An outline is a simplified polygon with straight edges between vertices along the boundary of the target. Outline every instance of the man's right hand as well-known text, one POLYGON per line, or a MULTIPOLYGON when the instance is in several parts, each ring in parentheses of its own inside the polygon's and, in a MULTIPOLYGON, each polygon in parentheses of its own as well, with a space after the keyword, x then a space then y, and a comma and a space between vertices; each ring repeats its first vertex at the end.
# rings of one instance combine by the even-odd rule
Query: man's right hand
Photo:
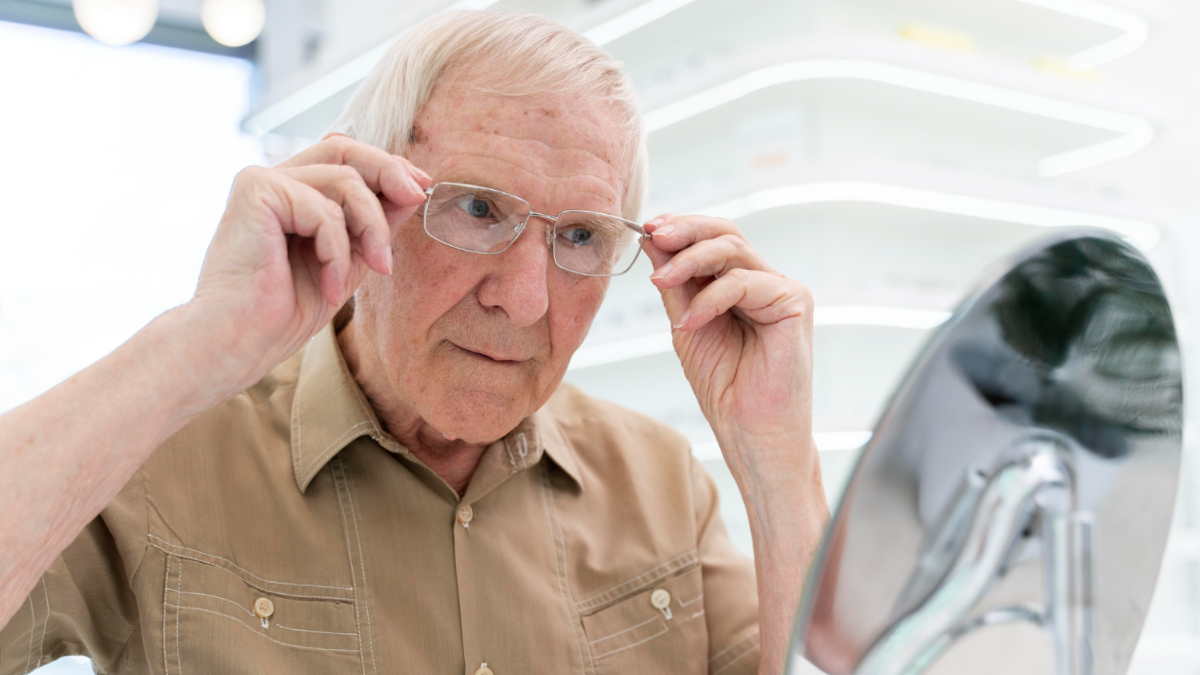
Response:
POLYGON ((335 133, 275 168, 249 167, 236 176, 226 210, 206 255, 194 298, 182 309, 189 315, 188 351, 195 355, 194 383, 201 400, 220 399, 252 385, 324 327, 353 293, 370 269, 382 274, 392 273, 392 230, 407 221, 425 199, 424 189, 431 185, 430 177, 403 158, 335 133))

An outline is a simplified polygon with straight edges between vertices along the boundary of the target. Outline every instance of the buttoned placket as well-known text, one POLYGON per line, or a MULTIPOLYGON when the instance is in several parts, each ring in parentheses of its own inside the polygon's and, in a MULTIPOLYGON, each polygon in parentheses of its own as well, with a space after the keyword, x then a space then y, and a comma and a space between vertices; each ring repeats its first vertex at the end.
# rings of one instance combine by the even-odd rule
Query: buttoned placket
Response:
POLYGON ((470 595, 471 584, 467 580, 478 558, 473 553, 473 538, 482 527, 487 527, 488 517, 485 497, 519 472, 528 470, 540 455, 535 452, 533 433, 523 429, 497 442, 487 449, 465 493, 459 501, 452 526, 454 533, 454 552, 464 656, 466 660, 466 675, 507 675, 495 671, 494 664, 489 666, 487 656, 481 652, 482 636, 475 634, 479 619, 472 608, 474 602, 470 595))
MULTIPOLYGON (((341 450, 365 436, 401 461, 417 480, 445 505, 427 504, 427 514, 445 513, 445 520, 425 520, 429 527, 448 527, 451 570, 442 569, 439 574, 452 576, 457 604, 461 655, 465 675, 506 675, 506 669, 522 670, 523 656, 495 625, 506 605, 496 603, 496 597, 513 589, 497 589, 497 576, 523 572, 504 569, 515 528, 526 538, 525 523, 534 528, 546 527, 547 538, 526 543, 521 553, 534 555, 538 562, 563 554, 554 532, 551 490, 560 486, 583 492, 582 475, 572 449, 552 413, 539 411, 523 421, 509 435, 487 447, 465 492, 460 495, 451 485, 383 429, 340 357, 333 329, 328 329, 309 348, 301 364, 292 411, 292 461, 296 484, 301 493, 341 450)), ((367 656, 376 670, 368 625, 360 629, 367 637, 367 656)), ((559 582, 556 588, 570 615, 571 606, 559 582)), ((575 649, 583 653, 577 625, 573 632, 575 649)), ((351 546, 351 558, 358 554, 358 567, 365 565, 357 546, 351 546)), ((275 616, 254 616, 275 626, 275 616)), ((354 582, 370 586, 365 577, 354 582)))

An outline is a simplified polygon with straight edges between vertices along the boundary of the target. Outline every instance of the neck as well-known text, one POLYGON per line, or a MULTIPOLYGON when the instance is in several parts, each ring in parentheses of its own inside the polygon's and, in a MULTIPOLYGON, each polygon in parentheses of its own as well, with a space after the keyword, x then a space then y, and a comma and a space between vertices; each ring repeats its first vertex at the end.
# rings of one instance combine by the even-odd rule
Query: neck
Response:
POLYGON ((385 430, 394 437, 431 470, 440 477, 460 496, 464 494, 488 444, 473 444, 449 437, 426 423, 411 405, 407 404, 389 380, 375 346, 352 317, 337 335, 338 342, 350 372, 368 399, 385 430))

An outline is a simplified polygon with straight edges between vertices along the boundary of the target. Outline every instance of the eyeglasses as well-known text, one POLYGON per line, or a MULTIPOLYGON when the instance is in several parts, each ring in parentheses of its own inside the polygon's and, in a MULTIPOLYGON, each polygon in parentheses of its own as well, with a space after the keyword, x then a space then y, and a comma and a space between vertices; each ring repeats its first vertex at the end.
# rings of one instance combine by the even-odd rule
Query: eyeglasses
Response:
POLYGON ((500 254, 507 250, 525 229, 531 216, 551 221, 546 230, 546 241, 556 265, 564 270, 588 276, 616 276, 627 272, 636 260, 643 242, 650 237, 639 225, 619 217, 595 212, 571 210, 552 216, 532 211, 529 203, 518 197, 497 190, 459 183, 439 183, 425 190, 428 197, 424 209, 424 229, 435 240, 459 250, 483 254, 500 254))

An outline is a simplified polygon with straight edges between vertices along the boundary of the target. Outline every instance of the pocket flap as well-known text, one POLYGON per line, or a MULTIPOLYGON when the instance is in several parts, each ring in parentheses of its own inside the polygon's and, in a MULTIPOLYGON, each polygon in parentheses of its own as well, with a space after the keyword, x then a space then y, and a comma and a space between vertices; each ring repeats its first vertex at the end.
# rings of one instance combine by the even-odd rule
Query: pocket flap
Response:
POLYGON ((175 588, 169 588, 169 594, 178 597, 168 599, 179 611, 197 613, 212 620, 228 620, 242 624, 244 628, 279 644, 300 648, 358 653, 358 640, 353 603, 342 600, 328 600, 266 592, 247 583, 237 574, 225 568, 185 559, 178 559, 175 588), (269 614, 264 618, 254 606, 262 600, 270 601, 259 606, 269 608, 269 614))
POLYGON ((702 618, 704 613, 701 568, 696 566, 678 575, 647 586, 617 603, 581 618, 594 658, 601 659, 651 642, 673 631, 683 631, 702 618))

